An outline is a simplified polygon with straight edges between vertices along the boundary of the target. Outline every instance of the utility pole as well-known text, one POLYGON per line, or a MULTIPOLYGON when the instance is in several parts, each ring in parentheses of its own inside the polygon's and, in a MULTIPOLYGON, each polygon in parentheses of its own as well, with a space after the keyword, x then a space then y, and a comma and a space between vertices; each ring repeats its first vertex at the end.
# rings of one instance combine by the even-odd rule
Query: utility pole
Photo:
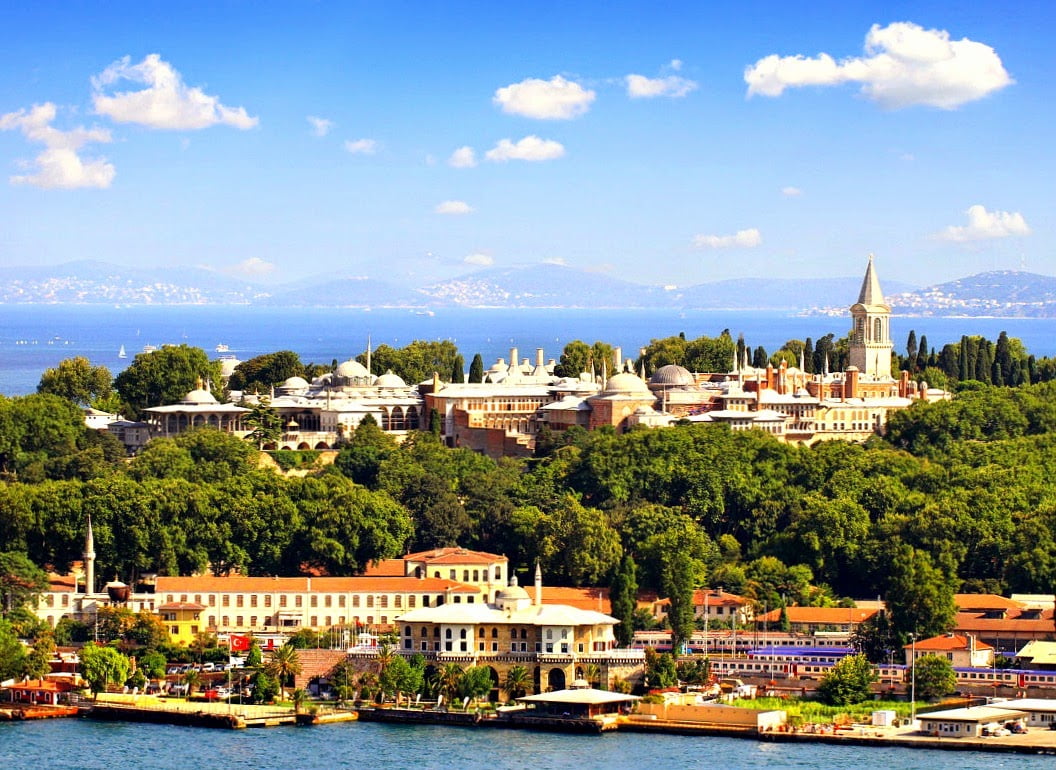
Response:
POLYGON ((916 634, 915 632, 911 634, 911 652, 912 658, 911 681, 911 727, 915 722, 915 673, 916 665, 915 642, 916 634))

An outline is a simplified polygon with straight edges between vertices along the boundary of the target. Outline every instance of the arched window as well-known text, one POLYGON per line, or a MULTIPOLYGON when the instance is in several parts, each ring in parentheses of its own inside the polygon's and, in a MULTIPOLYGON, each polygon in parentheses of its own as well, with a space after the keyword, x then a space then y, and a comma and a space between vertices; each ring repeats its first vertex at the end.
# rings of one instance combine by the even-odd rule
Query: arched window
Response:
POLYGON ((410 627, 409 625, 405 627, 404 635, 409 636, 413 633, 412 632, 411 626, 410 627))
POLYGON ((461 629, 460 632, 460 639, 464 639, 463 640, 467 638, 467 633, 466 629, 461 629))
POLYGON ((880 341, 883 339, 882 326, 882 321, 879 317, 874 322, 874 330, 873 341, 880 341))
MULTIPOLYGON (((445 638, 447 639, 451 639, 452 637, 452 631, 449 627, 448 629, 445 629, 445 638)), ((463 634, 464 636, 464 632, 463 630, 463 634)))

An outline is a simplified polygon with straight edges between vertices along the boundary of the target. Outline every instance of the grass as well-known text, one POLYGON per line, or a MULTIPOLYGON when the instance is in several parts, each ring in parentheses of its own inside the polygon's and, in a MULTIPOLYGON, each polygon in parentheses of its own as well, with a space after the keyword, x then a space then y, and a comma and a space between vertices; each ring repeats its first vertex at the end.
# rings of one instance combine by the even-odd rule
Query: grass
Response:
MULTIPOLYGON (((759 710, 785 710, 788 714, 790 721, 796 721, 818 723, 830 723, 836 721, 843 721, 849 716, 852 721, 868 720, 874 710, 894 710, 899 718, 909 717, 911 713, 911 703, 904 701, 893 701, 871 700, 857 704, 844 706, 829 706, 818 701, 793 697, 785 698, 765 697, 752 700, 746 699, 734 700, 731 705, 759 710)), ((918 710, 924 704, 917 702, 918 710)))

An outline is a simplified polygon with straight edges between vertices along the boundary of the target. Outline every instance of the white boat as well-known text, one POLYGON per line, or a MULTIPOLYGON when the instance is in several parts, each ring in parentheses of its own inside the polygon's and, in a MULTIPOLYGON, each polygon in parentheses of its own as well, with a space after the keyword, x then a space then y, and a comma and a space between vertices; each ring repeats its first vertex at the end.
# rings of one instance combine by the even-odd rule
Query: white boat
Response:
POLYGON ((215 351, 219 353, 227 353, 230 349, 228 345, 223 343, 219 343, 215 348, 215 351))
POLYGON ((121 344, 118 355, 119 359, 123 359, 127 358, 127 354, 124 346, 122 345, 121 344))

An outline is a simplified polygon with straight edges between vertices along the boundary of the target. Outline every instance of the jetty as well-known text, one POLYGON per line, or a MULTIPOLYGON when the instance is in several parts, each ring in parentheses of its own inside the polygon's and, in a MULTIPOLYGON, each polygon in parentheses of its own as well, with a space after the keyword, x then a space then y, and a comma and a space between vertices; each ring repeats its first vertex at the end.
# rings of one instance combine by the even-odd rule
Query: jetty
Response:
POLYGON ((301 712, 286 707, 248 704, 216 703, 160 698, 153 696, 138 696, 111 694, 101 694, 98 700, 81 699, 77 704, 82 716, 99 720, 141 722, 228 729, 235 729, 320 724, 354 720, 358 717, 353 711, 301 712))

